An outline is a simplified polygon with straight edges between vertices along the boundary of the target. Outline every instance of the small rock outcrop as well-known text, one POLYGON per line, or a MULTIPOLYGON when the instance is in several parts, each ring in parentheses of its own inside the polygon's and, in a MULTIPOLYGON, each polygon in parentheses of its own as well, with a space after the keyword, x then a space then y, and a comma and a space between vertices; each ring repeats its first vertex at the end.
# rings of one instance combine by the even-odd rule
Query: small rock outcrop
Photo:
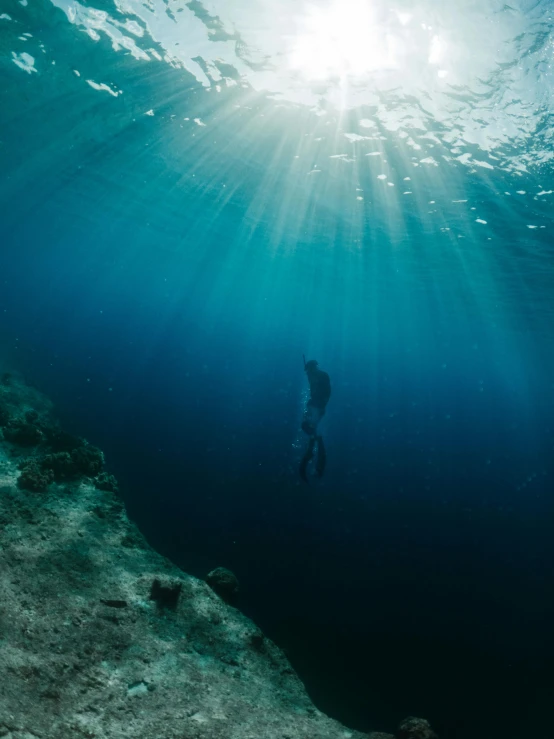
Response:
POLYGON ((439 739, 426 719, 414 717, 408 717, 401 722, 396 733, 396 739, 439 739))
POLYGON ((228 603, 234 602, 239 590, 239 581, 233 572, 223 567, 217 567, 206 576, 206 581, 215 593, 228 603))

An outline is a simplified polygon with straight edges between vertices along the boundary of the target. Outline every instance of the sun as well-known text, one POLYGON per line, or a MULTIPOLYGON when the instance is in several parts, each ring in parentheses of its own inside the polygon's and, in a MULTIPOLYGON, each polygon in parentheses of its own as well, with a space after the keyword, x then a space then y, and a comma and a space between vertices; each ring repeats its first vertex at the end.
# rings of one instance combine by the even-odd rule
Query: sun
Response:
POLYGON ((299 32, 293 41, 289 59, 291 67, 309 79, 319 80, 336 77, 360 77, 373 71, 397 67, 395 40, 390 34, 383 34, 383 29, 379 29, 370 2, 366 0, 334 0, 332 4, 325 7, 309 6, 299 25, 299 32))

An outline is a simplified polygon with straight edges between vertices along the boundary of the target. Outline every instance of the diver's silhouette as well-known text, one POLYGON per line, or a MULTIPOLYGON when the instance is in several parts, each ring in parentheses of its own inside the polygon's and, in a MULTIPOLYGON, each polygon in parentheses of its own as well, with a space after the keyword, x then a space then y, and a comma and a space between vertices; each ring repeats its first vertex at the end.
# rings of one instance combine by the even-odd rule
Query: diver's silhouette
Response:
POLYGON ((322 436, 317 434, 317 427, 325 413, 325 409, 331 394, 331 388, 329 375, 318 368, 317 360, 311 360, 307 362, 304 357, 304 368, 307 375, 310 387, 310 398, 307 403, 301 428, 310 437, 307 450, 302 459, 299 468, 300 477, 308 483, 307 468, 314 455, 314 451, 317 444, 316 474, 320 477, 324 474, 326 462, 326 453, 322 436))

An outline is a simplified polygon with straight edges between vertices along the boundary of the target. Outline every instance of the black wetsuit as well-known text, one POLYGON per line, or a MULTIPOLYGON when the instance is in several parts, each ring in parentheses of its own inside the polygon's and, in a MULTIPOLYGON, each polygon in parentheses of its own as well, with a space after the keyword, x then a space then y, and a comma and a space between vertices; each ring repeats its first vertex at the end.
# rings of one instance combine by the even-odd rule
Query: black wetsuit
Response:
POLYGON ((310 436, 308 448, 300 464, 299 470, 301 478, 308 483, 307 470, 308 464, 313 458, 315 446, 317 442, 317 449, 316 472, 318 476, 322 476, 325 468, 326 460, 326 453, 322 436, 317 436, 317 426, 325 413, 325 409, 331 394, 330 376, 322 370, 316 369, 309 372, 308 377, 310 388, 310 398, 307 405, 301 429, 310 436))
POLYGON ((309 403, 314 406, 319 408, 324 412, 331 395, 331 389, 329 374, 321 370, 317 369, 315 371, 311 372, 308 378, 309 380, 311 397, 309 403))

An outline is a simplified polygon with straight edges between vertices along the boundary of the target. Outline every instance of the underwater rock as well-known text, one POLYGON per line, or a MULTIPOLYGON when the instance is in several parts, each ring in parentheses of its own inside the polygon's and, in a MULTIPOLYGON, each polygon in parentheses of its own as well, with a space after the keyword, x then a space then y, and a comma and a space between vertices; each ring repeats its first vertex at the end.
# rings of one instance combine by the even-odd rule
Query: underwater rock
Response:
POLYGON ((150 592, 150 600, 154 600, 159 606, 171 609, 176 609, 182 588, 182 582, 176 582, 162 583, 159 579, 155 579, 152 584, 150 592))
MULTIPOLYGON (((80 450, 78 455, 67 452, 57 452, 37 457, 28 458, 20 463, 20 468, 23 472, 19 485, 29 490, 42 490, 53 481, 60 482, 74 480, 84 476, 88 477, 93 470, 97 468, 101 460, 103 465, 103 455, 99 458, 96 448, 87 446, 80 450), (87 452, 84 456, 81 452, 87 452)), ((98 489, 106 491, 117 492, 118 488, 117 481, 113 476, 103 472, 95 480, 95 485, 98 489)))
POLYGON ((368 735, 368 739, 395 739, 395 736, 391 734, 383 732, 372 732, 368 735))
POLYGON ((24 415, 25 421, 30 424, 36 424, 39 420, 39 415, 37 411, 33 410, 28 410, 24 415))
POLYGON ((9 407, 6 403, 0 400, 0 427, 8 425, 12 417, 9 407))
POLYGON ((125 600, 111 599, 101 599, 101 603, 109 607, 116 608, 126 608, 128 605, 125 600))
POLYGON ((70 479, 77 474, 76 466, 68 452, 58 452, 56 453, 48 454, 41 458, 40 463, 42 469, 51 471, 54 477, 57 482, 70 479))
POLYGON ((95 478, 94 483, 96 488, 100 490, 111 492, 118 492, 119 486, 117 480, 114 476, 109 474, 105 472, 102 472, 95 478))
MULTIPOLYGON (((94 475, 94 471, 104 464, 103 453, 94 446, 85 445, 70 452, 56 452, 42 456, 40 463, 43 469, 52 471, 57 482, 74 479, 84 476, 90 477, 94 475)), ((117 492, 118 486, 116 478, 102 471, 95 479, 95 486, 101 490, 117 492)))
POLYGON ((249 636, 249 642, 254 649, 259 650, 263 649, 265 642, 265 636, 260 629, 255 629, 249 636))
POLYGON ((63 430, 56 426, 47 425, 43 429, 45 440, 48 445, 53 452, 71 452, 78 448, 83 446, 86 442, 81 438, 75 436, 63 430))
POLYGON ((213 591, 225 601, 230 602, 235 598, 239 590, 239 583, 237 577, 229 570, 223 567, 218 567, 211 571, 206 577, 206 581, 213 591))
POLYGON ((94 477, 102 471, 104 464, 104 456, 101 450, 89 444, 85 444, 74 449, 71 453, 71 457, 78 473, 85 476, 94 477))
POLYGON ((54 473, 48 469, 43 469, 38 459, 34 458, 30 458, 20 463, 19 466, 21 473, 17 480, 18 487, 24 490, 35 492, 44 492, 54 480, 54 473))
POLYGON ((414 717, 408 717, 400 723, 396 733, 396 739, 439 739, 435 733, 431 728, 429 722, 425 719, 414 717))
POLYGON ((4 428, 4 438, 14 444, 27 447, 36 446, 41 443, 43 436, 41 430, 35 425, 26 421, 25 419, 14 419, 12 418, 4 428))

